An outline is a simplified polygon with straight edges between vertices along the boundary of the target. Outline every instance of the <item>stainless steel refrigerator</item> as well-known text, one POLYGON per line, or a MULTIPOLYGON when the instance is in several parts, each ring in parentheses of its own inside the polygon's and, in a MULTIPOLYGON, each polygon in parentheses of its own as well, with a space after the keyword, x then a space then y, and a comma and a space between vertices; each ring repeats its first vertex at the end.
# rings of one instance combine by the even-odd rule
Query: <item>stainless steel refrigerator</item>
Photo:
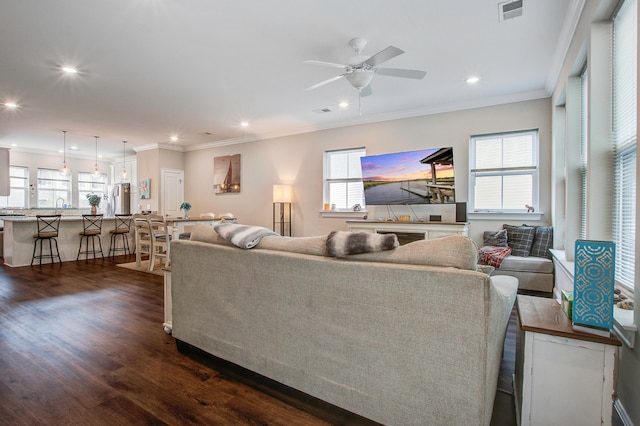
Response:
POLYGON ((131 214, 130 204, 131 200, 130 183, 120 183, 114 185, 112 192, 112 197, 114 209, 114 214, 131 214))

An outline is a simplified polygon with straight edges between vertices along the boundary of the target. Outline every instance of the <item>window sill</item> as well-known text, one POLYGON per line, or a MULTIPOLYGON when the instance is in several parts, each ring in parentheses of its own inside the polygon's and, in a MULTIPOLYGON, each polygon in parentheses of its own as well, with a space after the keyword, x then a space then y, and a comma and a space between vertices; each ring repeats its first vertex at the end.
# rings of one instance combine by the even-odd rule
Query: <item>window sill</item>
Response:
POLYGON ((497 220, 501 221, 510 220, 520 220, 541 221, 545 214, 538 212, 469 212, 467 214, 468 219, 491 220, 497 220))
POLYGON ((357 218, 361 219, 364 215, 368 215, 366 210, 355 211, 351 210, 320 210, 321 217, 326 218, 350 218, 352 219, 357 218))
POLYGON ((634 311, 621 309, 615 306, 614 307, 614 326, 613 328, 615 333, 629 348, 634 349, 635 339, 637 328, 634 322, 634 311))

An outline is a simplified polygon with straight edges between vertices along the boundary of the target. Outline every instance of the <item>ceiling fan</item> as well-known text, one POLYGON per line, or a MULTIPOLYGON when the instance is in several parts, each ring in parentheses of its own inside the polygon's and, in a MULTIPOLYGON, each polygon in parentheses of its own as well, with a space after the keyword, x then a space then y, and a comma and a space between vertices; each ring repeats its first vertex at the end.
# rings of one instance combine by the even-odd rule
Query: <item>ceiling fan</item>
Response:
POLYGON ((375 74, 386 76, 398 77, 414 79, 421 79, 425 77, 426 72, 417 70, 413 70, 393 68, 377 68, 378 65, 404 53, 404 51, 393 46, 389 46, 381 51, 372 56, 360 55, 367 42, 366 38, 355 38, 348 43, 354 50, 357 56, 351 57, 346 65, 327 62, 311 60, 304 61, 304 63, 342 69, 343 73, 313 85, 305 89, 307 91, 312 90, 334 81, 344 78, 359 92, 360 96, 367 96, 372 94, 370 84, 375 74))

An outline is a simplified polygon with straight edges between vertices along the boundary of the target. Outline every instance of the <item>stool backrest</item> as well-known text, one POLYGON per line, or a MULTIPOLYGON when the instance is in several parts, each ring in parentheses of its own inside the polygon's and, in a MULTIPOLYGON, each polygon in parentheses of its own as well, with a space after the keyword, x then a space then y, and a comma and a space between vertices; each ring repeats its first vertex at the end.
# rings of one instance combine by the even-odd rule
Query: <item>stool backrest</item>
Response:
POLYGON ((82 215, 84 231, 92 231, 101 232, 103 216, 101 213, 97 215, 82 215))
POLYGON ((38 231, 38 237, 57 237, 59 228, 60 219, 61 215, 36 215, 38 231))
POLYGON ((115 217, 115 229, 118 230, 125 230, 128 232, 130 231, 132 216, 133 215, 125 214, 116 214, 115 217))

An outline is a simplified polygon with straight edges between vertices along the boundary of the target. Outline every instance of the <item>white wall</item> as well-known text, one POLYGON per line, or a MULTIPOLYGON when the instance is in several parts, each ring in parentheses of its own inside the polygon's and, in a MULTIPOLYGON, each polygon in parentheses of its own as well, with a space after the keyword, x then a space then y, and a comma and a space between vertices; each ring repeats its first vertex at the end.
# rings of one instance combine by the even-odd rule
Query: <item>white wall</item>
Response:
MULTIPOLYGON (((293 236, 307 236, 325 234, 333 230, 347 230, 345 218, 322 218, 320 212, 322 205, 323 154, 325 150, 365 147, 368 155, 402 151, 452 146, 454 151, 456 193, 457 201, 468 201, 468 144, 470 135, 529 129, 540 129, 540 210, 545 213, 544 223, 550 219, 551 120, 550 99, 531 101, 354 126, 195 151, 185 152, 185 199, 190 200, 193 206, 192 215, 207 212, 222 213, 231 212, 237 215, 242 223, 272 227, 272 184, 292 184, 294 188, 293 217, 293 236), (241 193, 213 195, 213 157, 233 154, 241 154, 241 193)), ((470 228, 471 237, 481 244, 482 230, 501 228, 503 221, 485 221, 472 221, 470 228)), ((376 208, 369 211, 369 218, 387 217, 386 209, 376 208)), ((413 207, 417 214, 426 214, 426 207, 413 207)), ((393 208, 400 215, 402 210, 393 208)))
POLYGON ((157 211, 163 213, 161 208, 163 195, 161 189, 161 169, 184 170, 184 154, 174 149, 168 149, 158 146, 158 147, 137 152, 136 157, 136 166, 137 180, 132 181, 132 185, 136 186, 139 179, 150 179, 150 199, 139 200, 136 189, 135 203, 132 203, 132 212, 136 212, 139 205, 142 210, 148 210, 157 211))

